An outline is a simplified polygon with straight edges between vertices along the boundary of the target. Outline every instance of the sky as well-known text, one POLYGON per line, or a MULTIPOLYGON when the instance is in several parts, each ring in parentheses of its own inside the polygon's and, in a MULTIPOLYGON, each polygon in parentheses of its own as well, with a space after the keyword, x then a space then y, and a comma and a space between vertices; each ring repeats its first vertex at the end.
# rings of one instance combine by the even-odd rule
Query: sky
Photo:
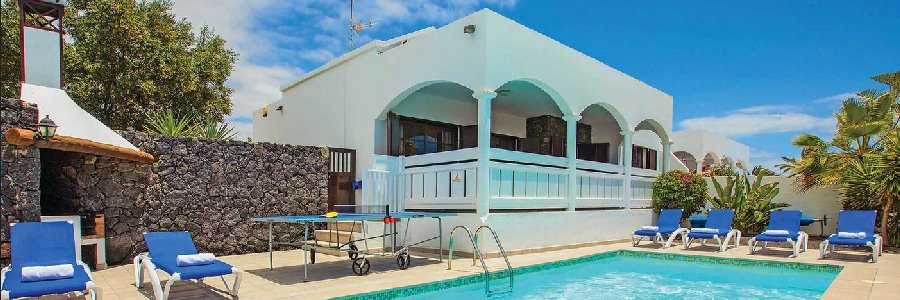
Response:
MULTIPOLYGON (((830 138, 835 122, 833 114, 843 100, 862 90, 887 88, 870 79, 873 75, 900 70, 900 1, 649 1, 405 0, 357 0, 355 13, 361 20, 377 20, 377 27, 361 32, 357 46, 374 39, 384 40, 429 26, 439 27, 455 19, 484 8, 489 8, 663 91, 674 98, 674 130, 705 128, 728 136, 751 147, 751 165, 772 166, 781 162, 781 156, 795 157, 800 151, 791 145, 791 138, 802 131, 830 138)), ((278 88, 347 51, 348 0, 308 0, 286 1, 258 0, 176 0, 174 12, 197 26, 208 25, 225 38, 241 56, 228 83, 235 91, 232 96, 234 110, 228 121, 238 129, 241 139, 252 134, 252 112, 282 97, 278 88)))

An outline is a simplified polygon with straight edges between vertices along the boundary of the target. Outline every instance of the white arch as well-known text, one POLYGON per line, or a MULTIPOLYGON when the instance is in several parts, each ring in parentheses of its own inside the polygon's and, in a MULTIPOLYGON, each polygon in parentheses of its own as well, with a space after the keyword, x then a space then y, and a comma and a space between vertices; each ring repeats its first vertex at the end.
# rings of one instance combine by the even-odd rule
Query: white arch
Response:
POLYGON ((540 80, 531 78, 518 78, 506 81, 497 87, 505 85, 509 83, 517 81, 526 82, 533 85, 546 93, 556 105, 560 112, 564 115, 574 114, 574 113, 569 104, 561 95, 561 94, 547 84, 540 80))
POLYGON ((591 106, 596 105, 606 110, 614 119, 619 127, 620 131, 632 128, 628 124, 627 120, 624 117, 620 111, 610 104, 605 102, 596 102, 582 109, 578 114, 581 115, 591 106))
POLYGON ((642 124, 646 124, 651 128, 649 129, 658 135, 662 142, 666 142, 669 141, 669 136, 665 129, 657 120, 651 119, 644 119, 636 125, 633 129, 634 131, 645 130, 640 128, 642 124))
POLYGON ((449 83, 458 85, 466 88, 473 92, 475 90, 470 87, 460 83, 448 80, 430 80, 428 81, 424 81, 414 85, 408 88, 396 96, 385 106, 376 119, 377 120, 384 120, 386 117, 388 112, 393 109, 409 96, 418 91, 428 86, 441 83, 449 83))

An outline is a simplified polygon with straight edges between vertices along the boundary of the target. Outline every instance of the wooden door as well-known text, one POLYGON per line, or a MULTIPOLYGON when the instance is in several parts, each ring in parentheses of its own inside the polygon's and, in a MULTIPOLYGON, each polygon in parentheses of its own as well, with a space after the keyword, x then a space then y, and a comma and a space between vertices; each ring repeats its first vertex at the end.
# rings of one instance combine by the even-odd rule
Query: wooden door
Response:
POLYGON ((328 211, 337 211, 336 205, 355 205, 355 192, 353 188, 353 183, 355 179, 355 158, 356 154, 355 150, 339 148, 329 148, 329 157, 330 165, 328 183, 328 211))

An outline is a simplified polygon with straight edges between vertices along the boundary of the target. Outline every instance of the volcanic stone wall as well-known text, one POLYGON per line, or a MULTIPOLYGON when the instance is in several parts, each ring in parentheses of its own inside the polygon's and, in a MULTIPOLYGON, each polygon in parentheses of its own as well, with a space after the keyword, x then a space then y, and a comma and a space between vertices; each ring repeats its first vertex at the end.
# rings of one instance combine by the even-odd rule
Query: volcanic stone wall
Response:
MULTIPOLYGON (((4 138, 0 137, 0 223, 0 265, 4 266, 8 263, 9 249, 9 223, 14 223, 26 221, 38 221, 40 214, 40 192, 39 188, 40 172, 40 153, 36 147, 18 147, 8 144, 4 138)), ((0 98, 0 136, 10 128, 27 128, 38 122, 38 111, 37 106, 20 100, 0 98)))
MULTIPOLYGON (((129 262, 134 255, 147 250, 141 234, 147 231, 190 231, 199 250, 224 255, 268 251, 268 232, 266 226, 249 222, 252 216, 320 214, 327 211, 328 148, 299 146, 154 135, 129 131, 120 133, 138 148, 155 156, 158 161, 148 165, 107 157, 45 149, 41 150, 41 214, 58 215, 104 213, 107 242, 107 260, 110 265, 129 262)), ((276 226, 275 240, 297 240, 302 230, 301 226, 276 226)))

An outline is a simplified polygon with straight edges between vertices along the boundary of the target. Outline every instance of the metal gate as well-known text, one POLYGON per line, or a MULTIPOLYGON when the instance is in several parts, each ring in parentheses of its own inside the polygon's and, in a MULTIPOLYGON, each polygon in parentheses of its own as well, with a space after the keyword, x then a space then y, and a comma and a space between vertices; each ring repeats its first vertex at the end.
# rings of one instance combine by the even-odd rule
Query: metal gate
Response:
POLYGON ((355 167, 356 163, 356 151, 351 149, 337 148, 329 148, 329 161, 330 165, 329 169, 328 188, 328 207, 329 211, 335 211, 335 205, 355 205, 355 193, 353 186, 356 171, 355 167))

